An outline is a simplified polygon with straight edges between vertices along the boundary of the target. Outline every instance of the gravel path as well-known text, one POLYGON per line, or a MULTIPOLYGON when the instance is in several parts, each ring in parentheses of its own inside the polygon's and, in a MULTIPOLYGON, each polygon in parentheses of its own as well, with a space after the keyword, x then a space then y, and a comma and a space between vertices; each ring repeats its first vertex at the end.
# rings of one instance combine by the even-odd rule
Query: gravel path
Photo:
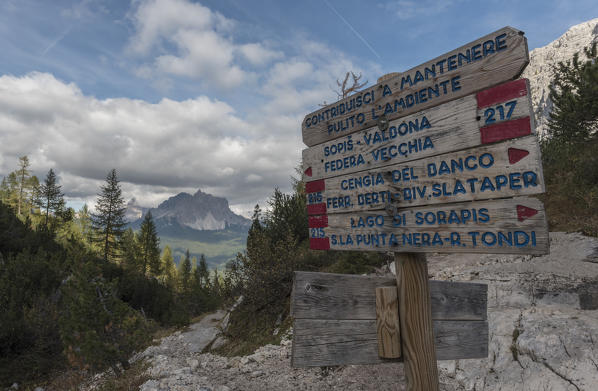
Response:
MULTIPOLYGON (((598 239, 570 233, 551 233, 551 254, 539 257, 525 256, 459 254, 428 256, 429 271, 435 280, 474 281, 488 284, 489 358, 480 360, 439 361, 441 391, 464 390, 549 390, 558 391, 581 390, 594 391, 598 382, 598 262, 598 239)), ((257 390, 404 390, 405 382, 402 364, 299 369, 290 367, 291 342, 289 334, 285 336, 280 346, 266 345, 249 356, 228 358, 199 352, 217 336, 219 323, 225 318, 225 311, 220 311, 204 318, 185 332, 178 332, 163 339, 159 346, 152 346, 135 358, 144 358, 151 364, 148 373, 151 378, 139 388, 144 391, 174 391, 193 390, 208 391, 257 390)))

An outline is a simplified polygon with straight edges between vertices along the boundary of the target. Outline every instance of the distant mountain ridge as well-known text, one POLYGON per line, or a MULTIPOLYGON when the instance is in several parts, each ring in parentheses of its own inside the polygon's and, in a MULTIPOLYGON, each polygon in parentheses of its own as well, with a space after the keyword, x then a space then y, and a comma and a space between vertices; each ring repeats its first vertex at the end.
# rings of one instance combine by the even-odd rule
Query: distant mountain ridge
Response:
POLYGON ((127 203, 125 213, 125 218, 127 222, 133 222, 142 218, 145 214, 149 208, 143 207, 137 204, 136 198, 133 198, 127 203))
POLYGON ((242 227, 250 227, 251 220, 236 214, 230 210, 228 201, 224 198, 211 195, 198 190, 194 195, 183 192, 171 197, 164 201, 156 208, 143 208, 136 204, 135 199, 133 199, 128 203, 126 215, 136 219, 129 220, 135 227, 147 212, 151 212, 152 216, 158 227, 178 225, 200 231, 207 230, 223 230, 233 226, 242 227))
POLYGON ((251 220, 236 214, 230 210, 228 201, 224 198, 211 195, 198 190, 195 194, 181 193, 171 197, 159 204, 158 208, 146 208, 138 205, 135 199, 131 199, 127 205, 126 216, 129 222, 128 226, 135 230, 139 229, 143 218, 147 212, 151 212, 160 240, 161 247, 170 246, 177 263, 184 257, 185 252, 189 250, 191 257, 198 259, 201 255, 205 255, 209 267, 222 269, 226 263, 246 248, 247 233, 251 225, 251 220))

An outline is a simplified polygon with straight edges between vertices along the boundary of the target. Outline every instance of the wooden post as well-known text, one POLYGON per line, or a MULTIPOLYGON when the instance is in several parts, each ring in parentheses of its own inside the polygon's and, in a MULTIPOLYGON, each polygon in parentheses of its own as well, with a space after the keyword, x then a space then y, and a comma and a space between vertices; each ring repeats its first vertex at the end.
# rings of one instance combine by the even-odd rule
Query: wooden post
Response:
POLYGON ((407 391, 439 391, 439 382, 431 312, 430 290, 428 280, 428 273, 425 255, 413 253, 395 253, 396 276, 399 301, 399 319, 400 323, 402 347, 407 385, 407 391))
POLYGON ((389 287, 380 287, 376 288, 376 319, 378 346, 378 353, 381 358, 399 358, 401 355, 400 329, 399 320, 398 305, 397 288, 393 286, 389 287))

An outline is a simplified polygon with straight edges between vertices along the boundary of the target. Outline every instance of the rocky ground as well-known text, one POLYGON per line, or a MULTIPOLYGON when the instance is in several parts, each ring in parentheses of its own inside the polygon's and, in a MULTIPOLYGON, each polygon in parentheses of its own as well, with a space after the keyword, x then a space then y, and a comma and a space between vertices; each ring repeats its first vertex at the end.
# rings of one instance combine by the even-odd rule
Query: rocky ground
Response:
MULTIPOLYGON (((438 255, 428 257, 430 275, 434 279, 483 282, 489 284, 488 313, 490 333, 489 358, 482 360, 439 361, 442 390, 598 390, 598 265, 598 239, 585 237, 579 234, 551 233, 551 254, 546 256, 438 255)), ((217 336, 219 324, 225 316, 225 312, 218 312, 193 325, 188 332, 178 332, 162 340, 159 346, 152 346, 135 358, 150 362, 148 373, 151 378, 140 389, 144 391, 175 390, 324 390, 403 390, 405 382, 401 363, 375 366, 350 366, 334 368, 295 369, 290 367, 290 342, 288 335, 279 346, 267 345, 249 356, 228 358, 199 352, 217 336)))

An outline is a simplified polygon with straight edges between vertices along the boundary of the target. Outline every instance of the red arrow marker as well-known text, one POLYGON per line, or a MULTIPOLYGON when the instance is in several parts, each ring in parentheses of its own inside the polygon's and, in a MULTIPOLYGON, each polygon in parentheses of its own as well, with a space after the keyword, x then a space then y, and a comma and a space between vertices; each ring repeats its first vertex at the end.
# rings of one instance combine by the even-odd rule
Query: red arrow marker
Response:
POLYGON ((508 150, 509 162, 510 164, 514 164, 518 162, 528 155, 529 155, 529 151, 515 148, 509 148, 508 150))
POLYGON ((306 176, 311 177, 312 175, 312 168, 310 167, 308 168, 304 171, 304 172, 306 176))
POLYGON ((537 214, 538 210, 521 205, 517 205, 517 213, 518 219, 519 221, 523 221, 537 214))

